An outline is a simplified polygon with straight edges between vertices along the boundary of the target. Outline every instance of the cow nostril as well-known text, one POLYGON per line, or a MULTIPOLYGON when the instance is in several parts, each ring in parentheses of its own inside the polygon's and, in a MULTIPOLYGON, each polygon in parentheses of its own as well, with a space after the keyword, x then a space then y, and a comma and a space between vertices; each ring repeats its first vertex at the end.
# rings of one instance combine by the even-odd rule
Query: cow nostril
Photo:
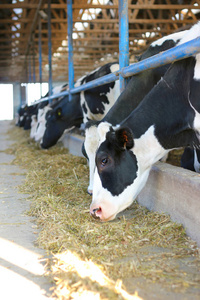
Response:
POLYGON ((95 209, 93 209, 93 213, 97 213, 95 212, 100 213, 101 211, 101 207, 95 209))
POLYGON ((91 190, 87 190, 87 192, 91 197, 93 193, 93 191, 91 190))
POLYGON ((100 219, 99 213, 100 215, 101 211, 101 208, 99 207, 94 209, 93 209, 91 214, 94 219, 100 219))

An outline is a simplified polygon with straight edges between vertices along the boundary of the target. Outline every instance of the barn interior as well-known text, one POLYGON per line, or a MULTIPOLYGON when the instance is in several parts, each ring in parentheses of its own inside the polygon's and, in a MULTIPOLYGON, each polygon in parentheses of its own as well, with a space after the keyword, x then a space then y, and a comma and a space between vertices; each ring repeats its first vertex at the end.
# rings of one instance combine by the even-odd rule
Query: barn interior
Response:
MULTIPOLYGON (((193 205, 199 192, 199 175, 170 165, 164 166, 160 163, 153 167, 147 186, 138 198, 138 203, 145 207, 161 212, 160 216, 152 213, 151 222, 147 210, 134 205, 134 209, 143 220, 140 224, 136 213, 128 210, 124 216, 120 216, 117 222, 110 223, 108 229, 94 221, 90 224, 90 217, 86 216, 88 209, 86 202, 81 203, 82 199, 91 202, 85 191, 87 183, 83 182, 86 177, 82 174, 86 167, 82 162, 81 146, 84 138, 76 135, 66 135, 63 144, 68 151, 76 156, 75 161, 78 167, 74 166, 63 148, 42 151, 30 140, 27 132, 15 127, 14 133, 9 134, 14 141, 19 140, 15 150, 8 150, 8 155, 13 154, 17 155, 17 163, 27 170, 30 181, 36 175, 41 182, 41 186, 26 183, 22 190, 31 194, 31 188, 42 192, 34 193, 33 198, 45 203, 39 212, 37 205, 32 210, 33 217, 39 219, 39 223, 33 228, 31 240, 45 224, 44 217, 53 221, 39 239, 38 245, 54 258, 44 258, 51 271, 45 271, 53 280, 53 289, 55 299, 124 299, 128 300, 175 299, 199 299, 200 293, 199 284, 200 280, 198 271, 200 266, 199 248, 200 236, 196 221, 198 217, 198 205, 193 205), (60 211, 61 199, 66 191, 66 186, 62 187, 63 177, 54 188, 51 176, 57 176, 58 169, 63 169, 66 162, 62 158, 66 154, 74 178, 69 180, 73 186, 78 186, 79 195, 76 191, 70 191, 70 200, 74 199, 71 193, 76 193, 77 206, 64 203, 60 211), (179 202, 183 196, 182 191, 183 186, 188 188, 185 197, 194 202, 184 203, 185 214, 183 222, 188 231, 185 238, 185 229, 176 224, 171 226, 169 214, 177 223, 182 212, 179 202), (81 276, 81 267, 84 261, 85 274, 94 261, 95 267, 92 275, 81 276), (32 163, 34 159, 44 172, 44 178, 39 176, 40 170, 35 170, 32 163), (127 247, 139 245, 133 254, 127 247), (93 277, 94 273, 98 274, 102 271, 99 281, 93 277), (72 255, 77 247, 78 258, 72 255), (129 233, 129 229, 133 230, 134 240, 129 233), (70 224, 66 224, 64 218, 69 218, 70 224), (44 163, 42 159, 48 162, 47 171, 44 163), (56 194, 52 196, 51 192, 55 187, 56 194), (49 181, 48 190, 43 189, 49 181), (63 212, 67 206, 70 213, 63 212), (48 236, 53 236, 52 241, 48 241, 48 236), (80 220, 75 219, 78 211, 80 220), (177 201, 170 202, 172 196, 177 201), (72 239, 73 247, 67 239, 72 239), (55 226, 65 224, 59 229, 55 226), (70 252, 61 253, 68 248, 70 252), (95 246, 92 254, 92 242, 95 246), (55 161, 56 170, 52 169, 55 161), (191 189, 196 196, 191 196, 191 189), (81 240, 80 235, 84 236, 84 241, 81 240), (132 220, 137 223, 132 226, 132 220), (160 238, 154 239, 154 234, 160 238), (71 259, 73 266, 68 263, 71 259), (26 153, 31 156, 25 158, 26 153), (50 204, 46 210, 48 200, 50 204), (28 148, 25 144, 28 139, 28 148), (161 213, 167 212, 167 216, 161 213), (148 226, 151 226, 147 234, 148 226)), ((70 72, 68 59, 69 55, 67 5, 67 0, 0 0, 0 85, 12 84, 13 90, 13 118, 15 118, 20 105, 27 103, 27 84, 48 83, 51 77, 53 86, 69 81, 70 72)), ((108 62, 119 61, 119 0, 72 0, 73 26, 72 32, 74 81, 108 62)), ((145 51, 151 43, 159 38, 181 30, 188 29, 200 19, 200 0, 128 0, 129 56, 129 64, 134 63, 139 55, 145 51)), ((19 228, 25 221, 13 220, 11 242, 22 244, 23 234, 16 239, 14 235, 14 223, 19 228)), ((7 134, 3 129, 4 123, 0 123, 2 140, 0 152, 4 151, 4 144, 7 134)), ((14 176, 25 174, 25 169, 10 171, 10 187, 14 176)), ((39 284, 43 276, 36 274, 35 283, 39 284)), ((52 295, 48 291, 42 300, 51 299, 52 295)), ((29 298, 31 291, 24 295, 24 300, 29 298)), ((33 299, 40 299, 40 294, 35 296, 33 291, 33 299)), ((2 108, 7 98, 2 97, 2 108)), ((35 252, 36 248, 23 245, 35 252)), ((6 238, 0 228, 0 237, 6 238)), ((9 264, 5 267, 12 270, 13 266, 9 264)), ((25 273, 16 271, 21 275, 29 276, 25 273)), ((1 224, 8 226, 5 219, 1 224)), ((6 162, 0 159, 0 165, 6 162)), ((4 198, 2 198, 2 210, 4 203, 4 198)), ((11 124, 8 130, 13 131, 11 124)), ((9 296, 9 286, 6 291, 9 296)), ((44 285, 50 286, 45 281, 44 285)))
MULTIPOLYGON (((0 79, 2 83, 15 82, 40 82, 39 71, 39 41, 41 42, 42 54, 42 81, 48 81, 49 76, 48 61, 48 19, 48 1, 37 0, 33 1, 25 0, 1 0, 0 6, 1 20, 0 72, 0 79)), ((73 51, 75 80, 108 61, 114 61, 118 60, 119 47, 119 25, 118 0, 109 1, 103 0, 73 0, 73 51)), ((136 56, 146 49, 151 42, 163 36, 185 28, 195 23, 199 17, 198 1, 174 1, 170 0, 166 1, 149 1, 143 0, 133 1, 129 0, 128 5, 129 43, 129 52, 130 62, 133 62, 136 56)), ((68 51, 67 28, 67 6, 66 1, 58 0, 50 1, 51 38, 52 48, 51 46, 52 74, 53 82, 66 82, 68 79, 68 51)))

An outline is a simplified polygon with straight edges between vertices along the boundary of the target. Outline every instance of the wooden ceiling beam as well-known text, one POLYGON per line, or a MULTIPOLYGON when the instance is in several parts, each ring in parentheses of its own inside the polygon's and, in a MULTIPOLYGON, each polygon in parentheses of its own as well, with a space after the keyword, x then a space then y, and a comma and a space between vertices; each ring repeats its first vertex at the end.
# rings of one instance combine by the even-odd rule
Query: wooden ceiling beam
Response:
MULTIPOLYGON (((198 6, 193 5, 189 4, 158 4, 147 3, 143 4, 130 4, 128 8, 133 10, 136 9, 142 9, 147 10, 145 9, 160 10, 164 10, 168 9, 171 10, 176 9, 174 10, 191 9, 198 9, 198 6)), ((38 5, 37 3, 29 3, 17 2, 19 3, 7 4, 0 4, 0 9, 11 9, 11 10, 16 8, 27 9, 35 9, 39 6, 38 5)), ((74 5, 73 3, 73 9, 87 9, 92 8, 111 9, 118 9, 118 5, 111 5, 91 4, 79 4, 75 3, 74 5)), ((66 3, 62 3, 58 4, 52 3, 51 6, 52 9, 67 9, 66 3)), ((43 9, 47 9, 47 4, 45 4, 43 8, 43 9)))

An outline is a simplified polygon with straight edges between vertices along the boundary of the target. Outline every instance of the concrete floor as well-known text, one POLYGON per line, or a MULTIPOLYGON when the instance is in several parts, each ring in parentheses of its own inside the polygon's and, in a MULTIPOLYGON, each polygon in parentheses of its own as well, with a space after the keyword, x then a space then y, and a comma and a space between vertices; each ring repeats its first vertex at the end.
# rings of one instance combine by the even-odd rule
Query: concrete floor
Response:
POLYGON ((37 238, 37 229, 31 218, 24 213, 29 209, 30 204, 27 198, 27 194, 18 193, 17 188, 24 180, 26 171, 16 166, 10 164, 14 157, 15 156, 7 154, 2 151, 8 148, 13 142, 6 139, 6 132, 14 125, 9 121, 0 121, 0 207, 0 291, 0 299, 5 300, 17 299, 24 300, 41 300, 52 299, 49 291, 51 284, 48 279, 44 275, 44 265, 43 258, 46 256, 44 250, 37 248, 34 243, 37 238))
MULTIPOLYGON (((1 169, 0 176, 0 282, 1 286, 0 291, 0 299, 7 300, 15 299, 26 300, 41 300, 52 299, 49 290, 51 284, 44 276, 44 266, 41 260, 45 257, 45 252, 35 246, 35 242, 38 230, 30 217, 24 213, 28 210, 30 204, 27 198, 28 196, 17 192, 17 187, 24 181, 26 170, 9 164, 13 160, 14 156, 6 154, 2 151, 9 147, 13 142, 5 139, 7 130, 13 127, 10 121, 0 121, 0 165, 1 169)), ((141 197, 145 199, 148 198, 148 203, 152 203, 149 199, 156 199, 156 203, 160 203, 160 199, 163 194, 163 190, 167 183, 167 190, 169 193, 169 178, 170 180, 170 193, 174 193, 175 189, 172 188, 172 184, 175 174, 179 179, 179 175, 184 176, 189 174, 182 174, 182 170, 178 169, 171 173, 171 165, 166 169, 164 165, 156 165, 153 169, 156 175, 150 175, 150 180, 143 192, 148 194, 148 197, 141 197), (158 189, 158 184, 161 192, 155 197, 152 187, 158 189), (162 178, 162 175, 168 181, 159 179, 156 177, 162 178), (172 180, 169 176, 173 176, 172 180)), ((172 300, 199 299, 199 290, 192 289, 189 294, 168 293, 159 286, 143 284, 144 299, 149 299, 149 293, 152 299, 170 299, 172 300)), ((64 142, 65 146, 69 148, 70 152, 77 155, 81 155, 81 150, 82 140, 75 136, 69 138, 64 142)), ((177 206, 183 207, 187 211, 188 207, 195 205, 195 214, 188 211, 190 218, 194 221, 193 226, 199 223, 199 214, 198 203, 180 205, 177 200, 177 206)), ((195 185, 197 189, 197 201, 198 196, 199 178, 197 174, 191 174, 192 180, 197 181, 195 185)), ((194 231, 197 242, 200 236, 198 226, 194 231)), ((173 201, 173 206, 171 202, 169 207, 173 207, 175 212, 179 212, 173 201)), ((129 278, 130 284, 133 283, 134 278, 129 278)), ((186 184, 181 180, 180 184, 182 187, 186 184)), ((175 193, 175 199, 179 200, 181 195, 177 198, 175 193)), ((166 207, 162 207, 162 211, 165 211, 166 207)), ((187 265, 184 260, 183 265, 187 265)), ((188 229, 188 223, 185 228, 188 229)))

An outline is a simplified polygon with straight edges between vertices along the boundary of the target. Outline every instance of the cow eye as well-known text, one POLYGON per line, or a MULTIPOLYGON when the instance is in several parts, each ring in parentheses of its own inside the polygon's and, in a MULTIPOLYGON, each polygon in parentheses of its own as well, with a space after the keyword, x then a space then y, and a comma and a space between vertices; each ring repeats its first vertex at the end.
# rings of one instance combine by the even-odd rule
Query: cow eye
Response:
POLYGON ((104 166, 108 163, 108 159, 107 158, 103 158, 101 161, 101 165, 104 166))

